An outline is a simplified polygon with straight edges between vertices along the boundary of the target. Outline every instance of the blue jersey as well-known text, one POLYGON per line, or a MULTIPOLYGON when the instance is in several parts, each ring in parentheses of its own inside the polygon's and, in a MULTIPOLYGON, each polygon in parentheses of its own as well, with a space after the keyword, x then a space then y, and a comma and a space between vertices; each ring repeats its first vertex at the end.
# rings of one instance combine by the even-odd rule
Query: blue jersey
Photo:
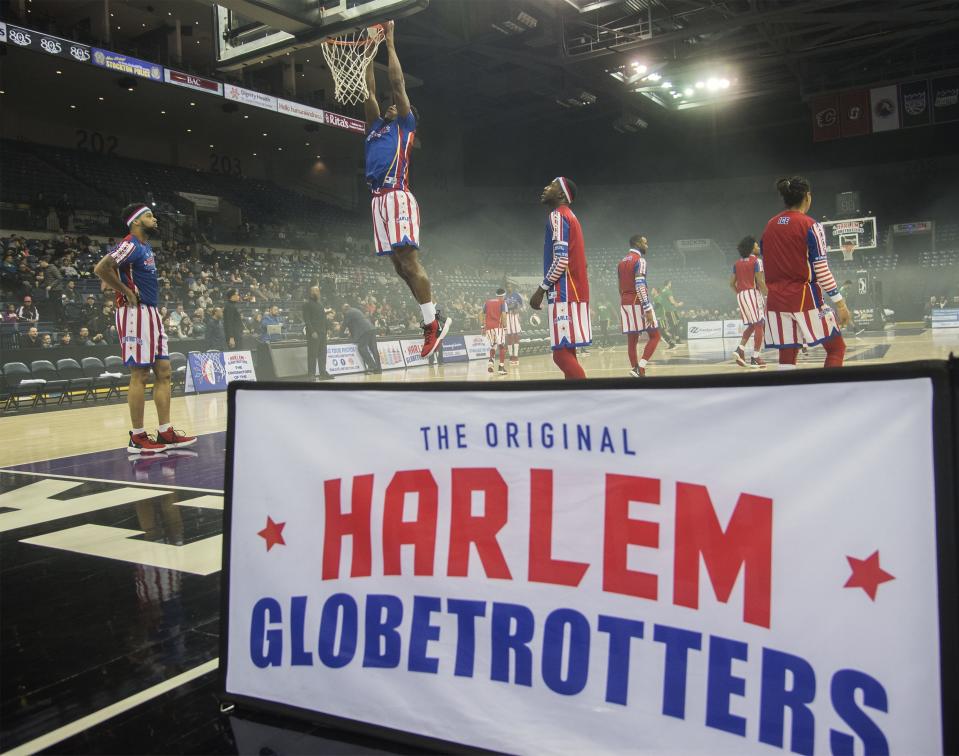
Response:
POLYGON ((367 134, 365 146, 366 162, 366 179, 371 189, 375 192, 383 190, 409 190, 408 175, 411 149, 413 144, 416 125, 416 120, 411 111, 406 117, 399 117, 387 123, 382 117, 374 121, 367 134))
MULTIPOLYGON (((156 263, 151 245, 140 241, 132 235, 127 235, 109 254, 117 264, 121 281, 137 294, 142 304, 158 307, 158 283, 156 263)), ((116 302, 118 307, 126 305, 125 298, 117 291, 116 302)))
POLYGON ((523 307, 523 298, 519 293, 515 292, 511 294, 507 295, 505 300, 509 312, 519 312, 523 307))

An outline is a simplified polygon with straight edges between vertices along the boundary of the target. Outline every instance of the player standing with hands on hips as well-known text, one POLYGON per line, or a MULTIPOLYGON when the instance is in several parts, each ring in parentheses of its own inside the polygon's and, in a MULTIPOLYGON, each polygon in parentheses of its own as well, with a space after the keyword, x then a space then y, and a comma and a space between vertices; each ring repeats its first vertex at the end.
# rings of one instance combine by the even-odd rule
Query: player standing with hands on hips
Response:
POLYGON ((530 298, 530 306, 535 310, 541 309, 544 297, 548 294, 547 316, 554 362, 562 371, 566 380, 579 380, 587 378, 585 372, 578 362, 575 348, 591 344, 591 328, 589 310, 589 287, 583 233, 579 222, 570 207, 576 196, 577 190, 576 184, 566 177, 558 177, 545 187, 540 201, 550 208, 546 229, 544 251, 544 280, 530 298))
POLYGON ((799 349, 805 345, 822 344, 826 352, 824 367, 842 367, 846 345, 838 327, 851 324, 851 315, 827 262, 827 245, 823 227, 806 214, 811 206, 812 198, 809 182, 802 177, 780 178, 776 186, 787 208, 767 222, 760 245, 768 294, 766 306, 766 344, 779 350, 780 369, 795 368, 799 349), (823 291, 832 299, 839 317, 824 302, 823 291))
POLYGON ((376 84, 372 59, 366 70, 367 98, 365 102, 367 133, 365 144, 366 178, 372 192, 372 208, 375 251, 378 256, 390 256, 396 272, 409 288, 420 306, 423 320, 424 340, 420 357, 427 358, 435 351, 449 330, 451 319, 439 322, 428 276, 418 258, 420 214, 417 202, 409 187, 409 164, 418 119, 406 93, 404 75, 396 52, 394 38, 394 24, 391 20, 385 26, 389 78, 392 90, 393 102, 382 115, 376 95, 376 84))

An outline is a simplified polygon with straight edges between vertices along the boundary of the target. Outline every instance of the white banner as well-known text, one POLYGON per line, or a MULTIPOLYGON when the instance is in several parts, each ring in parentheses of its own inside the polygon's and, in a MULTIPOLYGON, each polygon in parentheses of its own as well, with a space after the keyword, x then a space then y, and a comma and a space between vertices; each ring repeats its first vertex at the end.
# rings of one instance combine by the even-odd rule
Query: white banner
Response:
POLYGON ((401 339, 400 343, 406 366, 409 367, 428 365, 428 359, 421 358, 420 354, 423 344, 422 339, 417 340, 401 339))
POLYGON ((489 342, 485 335, 481 334, 473 334, 465 336, 467 350, 470 360, 488 359, 489 355, 489 342))
POLYGON ((364 366, 357 347, 355 343, 343 343, 339 344, 329 344, 327 348, 327 372, 332 375, 356 373, 364 371, 364 366))
POLYGON ((224 87, 224 96, 228 99, 252 106, 274 111, 277 111, 277 98, 273 96, 229 84, 224 87))
POLYGON ((246 388, 235 395, 230 536, 226 692, 492 750, 521 754, 728 753, 814 753, 942 753, 936 526, 933 483, 932 384, 928 378, 824 384, 654 390, 350 392, 246 388), (779 414, 789 407, 788 431, 747 447, 739 464, 729 464, 730 439, 758 438, 757 419, 779 414), (842 464, 833 464, 827 426, 856 429, 855 440, 842 447, 842 464), (304 445, 293 427, 319 428, 320 445, 304 445), (889 449, 896 449, 896 474, 889 475, 889 449))
POLYGON ((931 316, 931 327, 934 329, 941 329, 945 328, 952 329, 959 328, 959 309, 937 309, 932 311, 931 316))
POLYGON ((7 28, 5 22, 0 22, 0 43, 7 43, 7 28))
POLYGON ((745 330, 746 326, 743 323, 741 319, 735 320, 727 320, 729 319, 723 321, 723 338, 740 338, 745 330))
POLYGON ((321 124, 324 124, 324 111, 310 106, 282 99, 277 99, 277 108, 278 112, 321 124))
POLYGON ((898 99, 898 89, 896 85, 890 85, 884 87, 874 88, 870 90, 872 121, 873 132, 899 129, 900 125, 898 99))
POLYGON ((239 380, 248 381, 255 381, 256 378, 251 351, 229 351, 224 353, 226 376, 228 383, 239 380))
POLYGON ((691 321, 687 323, 687 339, 714 338, 722 338, 724 333, 724 325, 722 320, 717 320, 713 321, 691 321))
POLYGON ((405 364, 402 348, 399 341, 394 340, 392 341, 377 341, 377 347, 382 369, 384 370, 404 368, 405 364))

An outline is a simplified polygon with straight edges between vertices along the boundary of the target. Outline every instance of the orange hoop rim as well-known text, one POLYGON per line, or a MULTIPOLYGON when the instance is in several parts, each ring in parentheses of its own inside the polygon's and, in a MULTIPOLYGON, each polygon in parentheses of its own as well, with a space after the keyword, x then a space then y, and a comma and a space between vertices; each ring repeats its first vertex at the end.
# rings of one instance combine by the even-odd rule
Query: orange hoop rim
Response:
POLYGON ((381 23, 377 23, 365 28, 367 35, 364 39, 351 40, 345 40, 335 37, 328 37, 325 39, 323 44, 327 44, 341 46, 357 46, 370 44, 369 29, 375 29, 381 32, 385 33, 385 26, 381 23))

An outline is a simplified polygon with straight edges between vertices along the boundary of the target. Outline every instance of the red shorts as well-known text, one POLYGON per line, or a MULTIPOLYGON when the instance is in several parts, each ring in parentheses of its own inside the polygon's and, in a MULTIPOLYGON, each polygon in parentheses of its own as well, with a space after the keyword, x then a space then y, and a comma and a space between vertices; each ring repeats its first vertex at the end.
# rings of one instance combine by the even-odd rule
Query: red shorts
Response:
POLYGON ((136 307, 122 306, 116 310, 116 325, 120 342, 121 356, 124 364, 141 367, 150 367, 157 359, 169 359, 169 346, 167 337, 157 307, 140 304, 136 307))

